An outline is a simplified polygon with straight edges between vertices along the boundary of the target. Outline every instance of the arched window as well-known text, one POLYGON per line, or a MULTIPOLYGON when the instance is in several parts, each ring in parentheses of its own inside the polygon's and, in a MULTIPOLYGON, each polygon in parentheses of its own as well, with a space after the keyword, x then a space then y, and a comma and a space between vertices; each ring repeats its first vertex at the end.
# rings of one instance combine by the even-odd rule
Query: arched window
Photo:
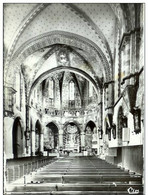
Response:
POLYGON ((53 100, 54 96, 54 84, 53 80, 49 80, 48 83, 49 81, 48 86, 49 98, 52 98, 53 100))
POLYGON ((48 83, 48 90, 49 102, 50 106, 53 106, 54 98, 54 81, 53 80, 49 80, 48 83))
POLYGON ((69 90, 70 88, 69 93, 70 100, 74 100, 74 91, 75 93, 74 88, 74 82, 72 81, 70 81, 69 86, 69 90))

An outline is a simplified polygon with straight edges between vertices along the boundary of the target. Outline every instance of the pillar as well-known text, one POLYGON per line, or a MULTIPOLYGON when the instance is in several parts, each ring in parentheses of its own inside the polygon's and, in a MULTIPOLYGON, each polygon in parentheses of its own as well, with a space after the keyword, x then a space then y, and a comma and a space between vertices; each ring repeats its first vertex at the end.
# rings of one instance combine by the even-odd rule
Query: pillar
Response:
MULTIPOLYGON (((130 73, 133 74, 135 73, 136 61, 136 53, 135 40, 136 42, 135 38, 135 34, 133 32, 130 37, 130 52, 131 50, 130 55, 130 63, 131 61, 130 68, 130 73)), ((131 77, 130 80, 130 84, 133 85, 135 81, 134 82, 134 77, 131 77)))
POLYGON ((63 130, 59 130, 59 147, 62 147, 63 149, 63 130))
POLYGON ((101 154, 100 153, 100 145, 99 132, 98 131, 99 127, 97 125, 97 155, 101 154))
POLYGON ((35 156, 35 129, 32 129, 31 136, 31 144, 32 142, 31 147, 32 147, 31 150, 31 155, 34 156, 35 156))
POLYGON ((43 154, 44 150, 44 136, 43 131, 40 135, 40 152, 42 152, 43 154))
MULTIPOLYGON (((128 40, 125 47, 125 54, 124 58, 125 58, 124 64, 123 67, 124 65, 125 77, 129 76, 130 72, 130 44, 129 40, 128 40)), ((129 80, 127 80, 125 81, 126 85, 129 84, 129 80)))
POLYGON ((84 147, 85 147, 85 132, 83 132, 85 131, 81 132, 81 148, 84 147))
POLYGON ((30 141, 31 143, 30 136, 30 130, 29 126, 30 128, 29 122, 30 124, 29 115, 30 111, 30 107, 28 102, 29 102, 27 98, 26 103, 27 101, 26 106, 26 130, 25 134, 26 142, 26 155, 30 155, 30 151, 31 153, 30 148, 30 143, 31 145, 30 141))

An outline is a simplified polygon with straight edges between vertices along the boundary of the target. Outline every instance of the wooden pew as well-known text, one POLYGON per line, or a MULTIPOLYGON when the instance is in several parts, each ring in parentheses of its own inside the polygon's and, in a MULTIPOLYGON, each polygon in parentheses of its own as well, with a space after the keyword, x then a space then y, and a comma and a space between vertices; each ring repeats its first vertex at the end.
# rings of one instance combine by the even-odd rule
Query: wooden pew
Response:
POLYGON ((45 183, 90 183, 100 183, 109 182, 111 183, 116 182, 120 183, 125 182, 127 183, 132 182, 134 185, 134 181, 137 184, 142 184, 142 177, 138 175, 137 176, 133 175, 114 175, 82 175, 78 174, 78 175, 44 175, 36 175, 30 179, 31 180, 27 182, 29 183, 33 182, 37 182, 39 181, 45 183))
MULTIPOLYGON (((38 195, 129 195, 129 193, 127 192, 113 191, 115 192, 101 191, 102 192, 94 191, 54 191, 50 192, 25 192, 26 193, 24 194, 24 192, 17 192, 6 193, 5 195, 35 195, 33 194, 38 195)), ((143 195, 143 192, 139 192, 138 195, 143 195)))
POLYGON ((67 195, 87 194, 88 195, 94 194, 115 195, 130 194, 126 191, 131 187, 136 190, 139 190, 139 194, 141 195, 143 191, 142 181, 142 177, 138 175, 129 174, 129 172, 119 168, 114 165, 109 164, 102 160, 91 157, 79 157, 75 158, 68 158, 60 159, 40 169, 35 173, 32 176, 31 180, 27 181, 27 185, 20 184, 16 184, 11 186, 8 190, 7 194, 19 195, 28 194, 36 194, 36 195, 40 194, 44 195, 45 194, 52 195, 56 194, 67 195))
POLYGON ((141 192, 143 191, 143 186, 140 184, 116 184, 118 185, 112 184, 76 184, 27 184, 26 186, 22 185, 14 186, 13 187, 8 189, 7 193, 10 192, 41 192, 64 191, 100 191, 108 191, 109 193, 115 191, 122 191, 127 192, 127 190, 131 187, 136 190, 140 190, 138 191, 141 192))
POLYGON ((112 175, 118 175, 116 174, 120 175, 124 175, 122 176, 127 175, 129 175, 129 173, 126 173, 122 172, 124 173, 109 172, 110 173, 106 172, 100 172, 102 173, 96 172, 90 172, 92 171, 83 172, 79 173, 81 172, 72 172, 64 171, 66 172, 62 171, 62 172, 54 170, 57 172, 37 172, 36 175, 42 175, 44 178, 44 174, 45 176, 48 175, 81 175, 79 174, 84 175, 109 175, 107 174, 112 175))

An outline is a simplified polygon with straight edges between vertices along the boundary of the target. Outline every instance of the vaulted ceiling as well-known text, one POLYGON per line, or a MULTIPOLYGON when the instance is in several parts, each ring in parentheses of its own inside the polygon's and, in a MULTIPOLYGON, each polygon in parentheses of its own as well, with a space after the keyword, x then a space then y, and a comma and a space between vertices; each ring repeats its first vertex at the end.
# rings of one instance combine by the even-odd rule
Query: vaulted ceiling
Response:
POLYGON ((126 16, 123 12, 122 6, 119 4, 98 4, 94 3, 90 4, 86 3, 75 4, 69 3, 70 4, 63 3, 61 4, 4 4, 4 36, 5 70, 5 76, 10 79, 10 75, 15 74, 15 70, 23 67, 24 70, 29 73, 26 79, 30 79, 32 82, 49 69, 54 68, 54 61, 56 65, 56 60, 55 56, 58 49, 59 45, 67 45, 70 49, 72 66, 81 69, 87 73, 89 73, 96 82, 103 76, 106 81, 112 80, 112 71, 113 61, 117 31, 121 23, 125 29, 126 27, 126 22, 124 26, 124 20, 126 16))

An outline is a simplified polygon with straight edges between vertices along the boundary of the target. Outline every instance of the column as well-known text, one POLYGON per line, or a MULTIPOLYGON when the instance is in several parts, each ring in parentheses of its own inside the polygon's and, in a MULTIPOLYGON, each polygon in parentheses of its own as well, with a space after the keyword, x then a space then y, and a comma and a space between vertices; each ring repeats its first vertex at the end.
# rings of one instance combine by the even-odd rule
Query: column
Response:
POLYGON ((28 102, 26 105, 26 130, 25 134, 26 140, 26 154, 29 155, 31 155, 28 153, 32 152, 30 150, 30 135, 29 122, 30 122, 29 119, 29 111, 30 107, 28 102))
POLYGON ((32 147, 31 150, 31 156, 35 156, 35 129, 32 129, 31 136, 31 144, 32 142, 31 147, 32 147))
MULTIPOLYGON (((97 115, 97 120, 96 133, 97 147, 97 155, 101 154, 99 152, 100 145, 99 132, 98 131, 99 129, 98 122, 99 124, 98 117, 97 115)), ((97 114, 98 116, 98 113, 97 114)))
POLYGON ((81 132, 81 148, 85 147, 85 132, 83 132, 85 131, 81 132))
POLYGON ((63 149, 63 130, 59 130, 59 148, 61 148, 62 147, 63 149))
MULTIPOLYGON (((130 43, 128 39, 125 47, 125 53, 124 51, 125 55, 124 68, 125 73, 125 77, 129 76, 130 72, 130 43)), ((127 80, 125 81, 126 85, 129 84, 129 80, 127 80)))
MULTIPOLYGON (((130 55, 130 63, 131 61, 130 68, 130 73, 133 74, 135 73, 136 61, 136 54, 135 39, 135 34, 133 34, 135 33, 131 34, 130 39, 130 52, 131 50, 130 55)), ((130 84, 133 85, 134 83, 134 77, 131 77, 130 80, 130 84)))
POLYGON ((40 135, 40 152, 42 152, 43 154, 44 150, 44 136, 43 131, 40 135))

